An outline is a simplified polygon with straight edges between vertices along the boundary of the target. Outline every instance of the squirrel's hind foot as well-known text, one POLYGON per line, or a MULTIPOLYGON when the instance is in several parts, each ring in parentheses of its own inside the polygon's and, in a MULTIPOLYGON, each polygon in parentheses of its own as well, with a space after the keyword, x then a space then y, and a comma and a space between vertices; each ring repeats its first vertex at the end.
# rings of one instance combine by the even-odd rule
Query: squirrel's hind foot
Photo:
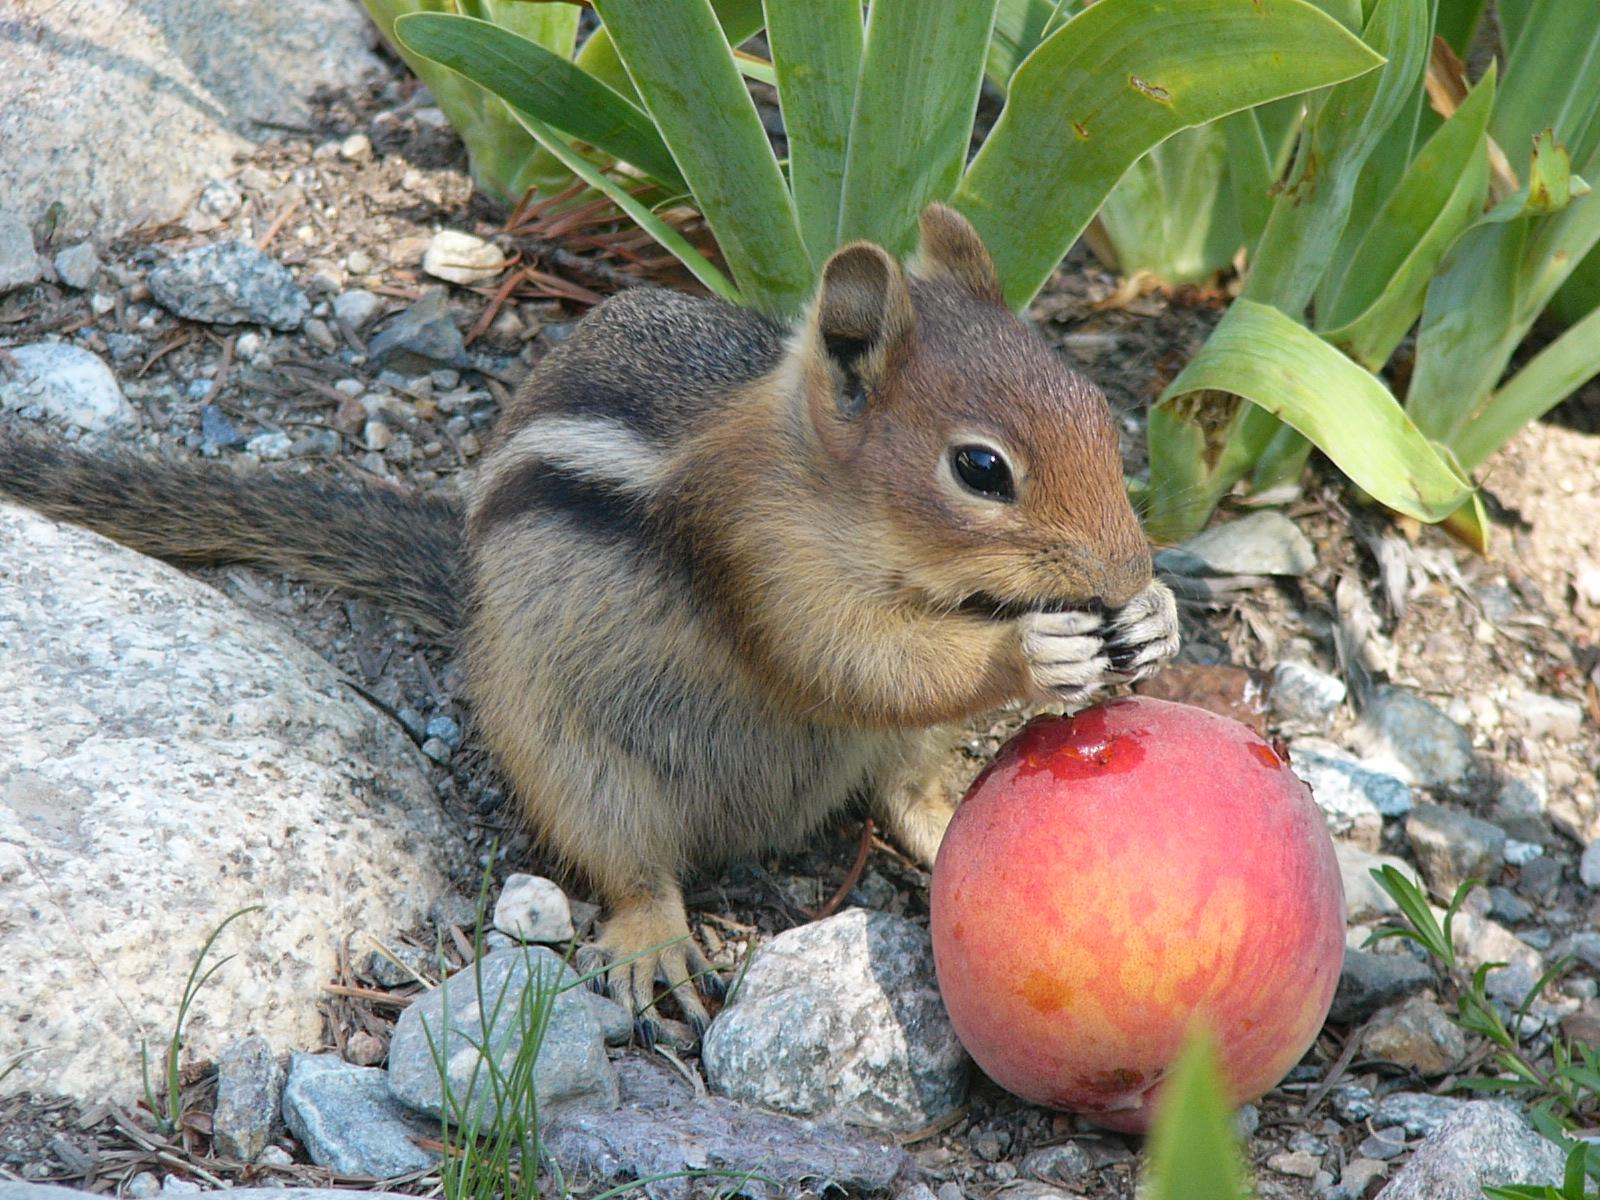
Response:
POLYGON ((698 1037, 703 1034, 711 1019, 701 995, 718 1002, 725 996, 725 986, 690 933, 680 894, 674 888, 670 895, 640 896, 615 904, 599 938, 599 948, 611 964, 605 977, 611 997, 634 1013, 636 1039, 647 1048, 654 1045, 660 1030, 654 1012, 659 1001, 654 991, 659 978, 698 1037))

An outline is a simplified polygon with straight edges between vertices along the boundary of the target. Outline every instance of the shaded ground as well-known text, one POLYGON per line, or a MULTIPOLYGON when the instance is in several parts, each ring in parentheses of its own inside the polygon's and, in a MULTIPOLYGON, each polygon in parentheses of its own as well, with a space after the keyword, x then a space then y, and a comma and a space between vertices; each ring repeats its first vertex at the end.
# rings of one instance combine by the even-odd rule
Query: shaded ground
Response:
MULTIPOLYGON (((302 463, 447 492, 478 455, 479 437, 522 370, 562 336, 583 307, 563 297, 614 284, 623 260, 586 258, 565 242, 504 242, 546 274, 548 294, 514 297, 470 348, 473 368, 380 374, 363 365, 364 339, 318 307, 316 323, 291 336, 190 325, 150 304, 142 275, 163 253, 230 236, 255 240, 288 265, 319 306, 349 287, 367 287, 397 311, 434 285, 418 269, 423 248, 439 226, 495 236, 500 218, 473 196, 454 137, 404 80, 384 80, 327 101, 316 136, 290 138, 253 156, 233 178, 242 206, 224 221, 192 213, 187 225, 140 231, 111 249, 108 278, 91 294, 43 286, 0 299, 0 347, 67 335, 110 361, 144 420, 141 444, 180 454, 207 452, 202 410, 214 404, 241 440, 262 431, 288 433, 302 463)), ((1491 772, 1451 802, 1483 813, 1497 770, 1536 766, 1566 798, 1592 786, 1600 755, 1592 671, 1600 637, 1600 595, 1579 585, 1582 568, 1600 563, 1600 386, 1592 385, 1549 420, 1527 430, 1489 468, 1488 485, 1503 519, 1495 558, 1476 559, 1435 531, 1395 525, 1380 513, 1356 508, 1335 475, 1320 466, 1291 512, 1317 545, 1318 567, 1301 582, 1268 585, 1215 612, 1192 614, 1187 658, 1264 669, 1289 656, 1334 668, 1335 587, 1348 576, 1377 598, 1378 642, 1393 645, 1393 679, 1428 695, 1469 728, 1491 772), (1591 717, 1578 744, 1554 745, 1524 736, 1498 720, 1500 706, 1523 689, 1585 701, 1591 717)), ((328 1173, 299 1161, 238 1171, 207 1159, 208 1069, 191 1069, 193 1126, 179 1143, 156 1138, 137 1116, 18 1098, 0 1102, 0 1173, 116 1189, 142 1169, 201 1181, 329 1181, 328 1173)), ((1221 309, 1217 297, 1145 298, 1102 310, 1116 281, 1076 256, 1035 307, 1041 329, 1105 388, 1122 419, 1130 462, 1138 465, 1143 408, 1201 343, 1221 309)), ((367 607, 247 569, 206 572, 225 593, 282 621, 393 713, 466 718, 448 652, 367 607)), ((863 830, 847 820, 808 854, 743 865, 690 888, 700 933, 718 963, 731 967, 756 938, 800 923, 846 879, 863 830)), ((982 1197, 1019 1178, 1025 1156, 1083 1131, 1073 1119, 1026 1106, 981 1080, 958 1118, 908 1141, 931 1184, 982 1197)), ((1348 1157, 1369 1130, 1335 1121, 1324 1103, 1302 1112, 1356 1032, 1331 1026, 1288 1083, 1263 1101, 1250 1152, 1261 1196, 1312 1197, 1312 1182, 1265 1165, 1285 1149, 1348 1157)), ((504 860, 519 869, 545 866, 508 817, 497 781, 470 746, 434 771, 440 796, 474 831, 482 849, 501 840, 504 860)), ((327 1000, 327 1046, 380 1059, 396 1007, 374 999, 352 971, 327 1000)), ((851 900, 925 919, 927 875, 877 839, 851 900)), ((1536 930, 1593 924, 1591 897, 1575 883, 1576 839, 1550 834, 1545 853, 1560 864, 1559 884, 1528 924, 1536 930)), ((1132 1196, 1136 1142, 1103 1135, 1079 1140, 1096 1165, 1072 1190, 1090 1198, 1132 1196)), ((952 787, 962 786, 1021 717, 1005 713, 971 733, 947 765, 952 787)), ((491 303, 493 288, 449 290, 458 325, 471 330, 491 303)), ((1390 1083, 1397 1069, 1352 1056, 1338 1068, 1341 1078, 1390 1083)), ((1594 837, 1593 800, 1568 832, 1594 837)), ((438 930, 413 930, 412 943, 432 948, 438 930)), ((443 944, 460 948, 461 933, 445 928, 443 944)))

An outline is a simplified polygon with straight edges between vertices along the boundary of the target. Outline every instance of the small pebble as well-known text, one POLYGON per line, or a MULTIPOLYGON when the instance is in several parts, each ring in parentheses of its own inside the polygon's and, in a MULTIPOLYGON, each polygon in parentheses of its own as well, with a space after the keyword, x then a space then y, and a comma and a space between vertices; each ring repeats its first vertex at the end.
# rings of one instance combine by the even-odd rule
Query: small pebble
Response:
POLYGON ((1600 838, 1586 846, 1580 859, 1578 870, 1579 877, 1584 886, 1592 890, 1600 889, 1600 838))
POLYGON ((221 180, 213 180, 202 189, 195 207, 203 213, 221 220, 227 220, 239 212, 243 203, 243 197, 238 188, 228 182, 221 180))
POLYGON ((455 230, 442 230, 433 236, 423 257, 423 270, 434 277, 463 285, 483 283, 493 279, 505 268, 506 258, 499 248, 481 238, 455 230))
POLYGON ((448 744, 437 738, 428 738, 422 743, 421 748, 423 754, 436 763, 443 764, 447 763, 450 759, 452 752, 448 744))
POLYGON ((1258 1107, 1252 1104, 1246 1104, 1239 1107, 1234 1116, 1234 1126, 1236 1131, 1241 1139, 1247 1139, 1255 1135, 1260 1126, 1260 1113, 1258 1107))
POLYGON ((161 1190, 162 1194, 167 1195, 199 1193, 202 1189, 200 1184, 196 1181, 174 1175, 168 1175, 163 1180, 161 1190))
POLYGON ((274 461, 288 458, 293 444, 287 434, 279 431, 267 431, 253 436, 245 443, 245 451, 264 461, 274 461))
POLYGON ((159 1179, 154 1173, 147 1171, 141 1171, 134 1175, 125 1186, 124 1194, 137 1200, 145 1200, 158 1194, 161 1190, 161 1183, 159 1179))
POLYGON ((460 746, 462 738, 460 726, 454 719, 446 715, 437 715, 428 719, 425 728, 425 736, 432 738, 437 738, 443 741, 453 750, 460 746))
POLYGON ((1537 843, 1508 838, 1504 847, 1504 861, 1513 866, 1521 867, 1544 854, 1543 846, 1537 843))
POLYGON ((1403 1130, 1398 1127, 1392 1127, 1374 1133, 1366 1137, 1359 1145, 1357 1149, 1358 1154, 1365 1158, 1380 1161, 1386 1161, 1404 1153, 1407 1148, 1403 1130))
POLYGON ((387 1047, 384 1040, 365 1030, 357 1030, 348 1037, 346 1044, 346 1060, 354 1065, 368 1067, 375 1066, 382 1062, 387 1053, 387 1047))
POLYGON ((261 1153, 256 1160, 258 1166, 266 1166, 278 1168, 287 1168, 292 1166, 294 1161, 292 1156, 288 1151, 277 1145, 269 1145, 261 1153))
POLYGON ((1313 1177, 1321 1167, 1320 1156, 1303 1151, 1276 1153, 1268 1158, 1267 1165, 1277 1173, 1308 1179, 1313 1177))
POLYGON ((384 301, 372 292, 360 288, 348 290, 337 296, 333 302, 333 311, 336 318, 358 332, 365 329, 383 310, 384 301))
POLYGON ((524 941, 540 943, 563 943, 573 939, 574 931, 568 899, 559 885, 544 877, 525 874, 511 874, 494 906, 493 923, 498 930, 524 941))
POLYGON ((59 250, 54 259, 56 273, 63 283, 76 290, 84 291, 90 288, 102 266, 100 259, 91 243, 85 242, 59 250))
POLYGON ((339 144, 338 154, 347 161, 362 162, 372 157, 373 149, 370 139, 363 132, 350 135, 339 144))
POLYGON ((340 342, 337 336, 325 321, 313 316, 305 321, 303 328, 308 340, 325 353, 332 353, 339 348, 340 342))
POLYGON ((1342 680, 1307 663, 1288 661, 1277 664, 1273 672, 1273 682, 1270 701, 1274 713, 1282 719, 1318 726, 1325 725, 1345 699, 1347 687, 1342 680))
POLYGON ((366 276, 373 274, 378 270, 379 264, 370 253, 364 250, 358 249, 347 255, 345 262, 346 269, 353 275, 366 276))

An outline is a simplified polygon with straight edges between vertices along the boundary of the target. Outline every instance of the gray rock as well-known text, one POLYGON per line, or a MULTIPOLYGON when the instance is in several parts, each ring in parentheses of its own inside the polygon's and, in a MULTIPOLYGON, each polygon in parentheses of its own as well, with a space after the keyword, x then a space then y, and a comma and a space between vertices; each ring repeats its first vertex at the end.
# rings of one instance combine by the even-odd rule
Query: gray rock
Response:
POLYGON ((1330 1105, 1341 1120, 1347 1123, 1359 1123, 1372 1116, 1375 1110, 1375 1103, 1372 1091, 1364 1085, 1354 1083, 1336 1084, 1329 1092, 1328 1097, 1330 1105))
POLYGON ((57 276, 67 286, 80 291, 87 290, 92 287, 96 276, 102 267, 102 263, 91 242, 83 242, 62 249, 55 254, 54 263, 57 276))
POLYGON ((1396 773, 1407 781, 1425 787, 1447 786, 1465 778, 1473 766, 1471 741, 1465 730, 1428 701, 1399 687, 1378 687, 1355 734, 1362 750, 1370 756, 1385 758, 1397 768, 1396 773))
POLYGON ((287 434, 281 431, 264 431, 249 438, 245 443, 244 450, 263 461, 277 461, 289 458, 294 443, 287 434))
POLYGON ((1159 552, 1157 559, 1161 569, 1183 575, 1303 575, 1316 565, 1316 555, 1310 543, 1289 518, 1273 510, 1262 510, 1201 532, 1172 549, 1159 552))
POLYGON ((217 1153, 242 1162, 253 1162, 266 1146, 279 1116, 282 1073, 267 1040, 259 1036, 250 1036, 231 1043, 218 1060, 218 1086, 213 1118, 213 1132, 217 1153))
POLYGON ((1365 1138, 1358 1144, 1357 1153, 1371 1160, 1384 1161, 1393 1159, 1404 1153, 1410 1148, 1403 1130, 1398 1125, 1377 1130, 1365 1138))
POLYGON ((1531 768, 1502 768, 1492 815, 1497 823, 1519 836, 1537 838, 1548 830, 1549 783, 1543 773, 1531 768))
POLYGON ((527 1034, 539 987, 555 990, 535 1063, 532 1082, 541 1116, 571 1106, 614 1109, 618 1102, 617 1080, 605 1054, 603 1032, 572 971, 559 956, 542 947, 520 947, 494 952, 414 1001, 402 1014, 390 1043, 388 1072, 393 1094, 410 1107, 437 1116, 445 1110, 445 1098, 438 1062, 448 1063, 449 1089, 460 1110, 485 1121, 492 1120, 496 1101, 479 1047, 488 1048, 502 1076, 509 1073, 527 1034))
POLYGON ((244 198, 238 187, 226 180, 214 179, 203 187, 195 203, 196 209, 203 214, 223 221, 231 219, 242 209, 244 198))
POLYGON ((701 1056, 710 1086, 724 1096, 799 1115, 834 1115, 851 1122, 893 1131, 924 1127, 957 1107, 966 1092, 968 1062, 946 1014, 937 989, 928 933, 913 922, 890 914, 855 909, 778 935, 757 952, 733 997, 706 1032, 701 1056))
POLYGON ((364 330, 384 309, 384 301, 373 293, 364 289, 349 289, 333 300, 333 309, 336 319, 347 324, 357 332, 364 330))
POLYGON ((1381 889, 1372 877, 1371 871, 1392 866, 1420 888, 1422 883, 1415 869, 1399 858, 1371 853, 1344 842, 1335 842, 1334 847, 1339 866, 1349 922, 1361 922, 1376 917, 1395 915, 1399 910, 1388 894, 1381 889))
POLYGON ((1491 823, 1433 804, 1421 804, 1411 813, 1406 822, 1406 835, 1420 869, 1435 897, 1447 900, 1462 882, 1471 878, 1487 883, 1503 863, 1506 836, 1504 831, 1491 823))
POLYGON ((235 154, 290 127, 314 123, 310 97, 317 86, 342 87, 378 68, 365 17, 345 0, 310 0, 291 9, 267 0, 141 0, 137 5, 61 4, 56 0, 17 0, 5 6, 5 72, 0 77, 0 163, 5 163, 7 206, 30 222, 58 200, 66 204, 71 226, 92 223, 107 237, 147 221, 174 219, 185 210, 197 181, 227 174, 235 154))
POLYGON ((1445 1119, 1469 1102, 1457 1098, 1426 1093, 1400 1091, 1390 1093, 1379 1100, 1372 1114, 1373 1125, 1377 1128, 1402 1127, 1409 1136, 1422 1137, 1432 1134, 1445 1119))
MULTIPOLYGON (((235 1187, 228 1190, 229 1200, 351 1200, 349 1190, 328 1188, 268 1187, 235 1187)), ((0 1200, 85 1200, 86 1192, 77 1188, 0 1180, 0 1200)), ((137 1200, 148 1200, 161 1190, 154 1173, 140 1172, 129 1181, 124 1194, 137 1200), (144 1190, 142 1179, 149 1178, 149 1191, 144 1190)), ((403 1194, 372 1190, 361 1190, 361 1200, 413 1200, 403 1194)))
POLYGON ((1325 726, 1345 699, 1347 688, 1341 679, 1304 662, 1287 661, 1279 663, 1274 669, 1270 701, 1274 714, 1283 720, 1318 727, 1325 726))
POLYGON ((1530 919, 1536 911, 1533 905, 1508 888, 1498 885, 1489 888, 1490 904, 1488 915, 1496 920, 1513 924, 1519 924, 1530 919))
POLYGON ((337 949, 350 930, 411 927, 447 884, 440 868, 464 863, 463 845, 443 815, 415 748, 393 722, 353 695, 337 671, 273 623, 249 615, 211 587, 82 530, 0 503, 0 770, 0 1045, 28 1053, 0 1083, 0 1094, 30 1091, 126 1105, 140 1095, 139 1039, 172 1027, 181 986, 207 938, 228 914, 270 898, 267 909, 240 918, 221 935, 211 958, 234 954, 199 993, 185 1024, 186 1056, 213 1060, 239 1030, 253 1030, 277 1045, 315 1045, 323 1035, 324 982, 337 973, 337 949))
POLYGON ((544 877, 524 874, 513 874, 508 877, 495 906, 493 920, 494 927, 514 938, 527 942, 565 944, 573 939, 574 931, 568 899, 558 884, 544 877))
POLYGON ((1375 954, 1347 947, 1339 982, 1328 1017, 1330 1021, 1347 1022, 1365 1020, 1381 1008, 1427 988, 1433 981, 1433 975, 1427 966, 1406 954, 1375 954))
POLYGON ((49 418, 95 433, 134 425, 138 419, 113 373, 99 357, 86 349, 66 343, 40 342, 11 348, 8 352, 17 365, 14 370, 0 362, 0 409, 36 406, 49 418))
POLYGON ((462 734, 458 722, 446 715, 437 715, 428 719, 425 726, 425 736, 443 741, 452 750, 458 749, 462 741, 462 734))
POLYGON ((1576 740, 1580 735, 1584 718, 1584 707, 1578 702, 1527 691, 1523 691, 1510 699, 1507 710, 1518 718, 1531 736, 1569 742, 1576 740))
POLYGON ((246 440, 246 435, 239 431, 225 411, 216 404, 206 404, 201 411, 201 442, 203 451, 213 453, 238 444, 246 440))
POLYGON ((1579 862, 1578 875, 1583 885, 1591 890, 1600 889, 1600 838, 1586 845, 1579 862))
POLYGON ((1094 1167, 1088 1154, 1076 1142, 1069 1141, 1062 1144, 1032 1151, 1023 1158, 1020 1169, 1022 1173, 1045 1183, 1073 1184, 1083 1180, 1094 1167))
POLYGON ((1514 1184, 1558 1185, 1562 1179, 1563 1157, 1558 1147, 1532 1130, 1512 1108, 1499 1102, 1475 1101, 1450 1116, 1416 1150, 1409 1160, 1379 1194, 1377 1200, 1480 1200, 1484 1187, 1514 1184))
POLYGON ((442 230, 434 234, 424 254, 422 266, 426 274, 462 285, 484 283, 494 279, 505 267, 507 259, 499 248, 481 238, 455 230, 442 230))
POLYGON ((1600 932, 1584 930, 1572 934, 1566 941, 1565 951, 1576 957, 1582 963, 1593 970, 1600 971, 1600 932))
POLYGON ((284 266, 248 242, 224 241, 190 249, 168 260, 149 274, 148 283, 153 299, 176 315, 195 321, 224 324, 256 323, 284 331, 298 329, 309 314, 310 302, 284 266))
POLYGON ((1392 1062, 1426 1076, 1441 1075, 1455 1068, 1465 1058, 1468 1046, 1462 1031, 1431 995, 1416 995, 1397 1006, 1380 1011, 1369 1022, 1361 1045, 1368 1056, 1392 1062))
POLYGON ((1412 807, 1410 787, 1396 776, 1370 768, 1341 748, 1320 739, 1303 738, 1291 743, 1290 764, 1295 774, 1307 783, 1333 834, 1344 837, 1371 852, 1378 849, 1384 815, 1401 815, 1412 807))
POLYGON ((633 1018, 627 1009, 610 999, 585 987, 578 990, 588 1004, 600 1027, 607 1046, 626 1046, 633 1038, 633 1018))
MULTIPOLYGON (((1411 789, 1403 779, 1377 766, 1367 763, 1332 743, 1321 739, 1300 738, 1291 743, 1292 768, 1316 790, 1319 786, 1328 792, 1335 810, 1343 803, 1354 809, 1364 810, 1368 807, 1383 817, 1406 815, 1413 807, 1411 789), (1352 792, 1365 800, 1365 805, 1356 799, 1342 800, 1352 792)), ((1327 812, 1329 802, 1319 800, 1327 812)))
POLYGON ((435 289, 394 317, 369 343, 369 362, 374 366, 389 366, 402 369, 412 368, 425 370, 439 362, 461 366, 466 365, 464 338, 449 314, 446 295, 443 289, 435 289))
POLYGON ((1537 842, 1525 841, 1508 837, 1505 844, 1503 856, 1504 862, 1515 867, 1523 867, 1534 859, 1542 856, 1545 848, 1537 842))
POLYGON ((410 1113, 391 1094, 383 1070, 351 1066, 332 1054, 293 1054, 283 1095, 284 1120, 314 1162, 344 1175, 382 1179, 424 1170, 438 1162, 440 1155, 417 1147, 414 1137, 439 1138, 439 1127, 410 1113))
MULTIPOLYGON (((40 281, 43 277, 43 261, 35 250, 31 231, 27 222, 14 212, 0 210, 0 294, 40 281)), ((15 179, 8 169, 8 178, 15 179)))
POLYGON ((1374 1158, 1358 1157, 1345 1163, 1336 1186, 1326 1193, 1326 1200, 1363 1200, 1371 1183, 1387 1174, 1387 1167, 1385 1163, 1374 1158))
POLYGON ((437 960, 429 952, 413 946, 398 945, 385 948, 387 952, 373 949, 361 961, 360 974, 362 978, 384 988, 396 988, 416 983, 418 979, 429 980, 436 977, 438 969, 437 960))
POLYGON ((696 1096, 680 1075, 660 1063, 629 1055, 618 1062, 623 1104, 617 1110, 569 1109, 554 1114, 542 1131, 543 1148, 568 1177, 650 1179, 641 1188, 650 1200, 687 1200, 709 1185, 772 1200, 802 1192, 870 1194, 884 1191, 911 1166, 906 1152, 861 1130, 765 1112, 714 1096, 696 1096), (669 1177, 679 1172, 709 1169, 729 1172, 726 1178, 708 1180, 669 1177), (748 1172, 774 1181, 776 1191, 757 1178, 743 1178, 748 1172))

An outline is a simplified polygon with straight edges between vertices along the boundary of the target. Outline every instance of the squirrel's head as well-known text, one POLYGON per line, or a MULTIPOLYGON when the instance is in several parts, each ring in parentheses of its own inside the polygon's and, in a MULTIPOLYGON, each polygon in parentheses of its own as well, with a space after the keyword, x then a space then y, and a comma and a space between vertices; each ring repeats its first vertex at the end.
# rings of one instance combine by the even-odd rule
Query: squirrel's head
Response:
POLYGON ((814 433, 815 467, 873 531, 860 553, 875 556, 889 585, 933 605, 1009 617, 1034 608, 1124 604, 1150 581, 1150 550, 1124 489, 1118 440, 1104 396, 1007 309, 993 261, 969 222, 951 209, 935 204, 921 218, 921 250, 908 272, 883 248, 865 242, 844 246, 828 260, 800 339, 808 421, 814 433))

